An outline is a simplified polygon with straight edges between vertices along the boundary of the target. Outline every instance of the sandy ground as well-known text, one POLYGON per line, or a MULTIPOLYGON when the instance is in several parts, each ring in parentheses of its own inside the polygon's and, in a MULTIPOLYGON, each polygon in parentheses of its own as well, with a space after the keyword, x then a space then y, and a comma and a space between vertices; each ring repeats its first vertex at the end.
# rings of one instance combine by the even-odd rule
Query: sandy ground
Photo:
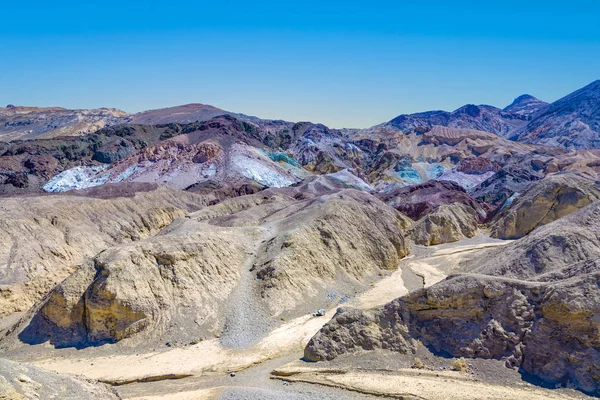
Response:
POLYGON ((167 400, 208 400, 215 399, 222 391, 223 387, 217 387, 213 388, 203 389, 194 390, 183 392, 167 394, 153 395, 136 397, 131 399, 140 400, 158 400, 162 399, 167 400))
POLYGON ((275 371, 275 374, 289 374, 278 378, 290 382, 303 382, 335 387, 370 395, 403 399, 454 400, 484 399, 489 400, 521 399, 536 400, 571 399, 576 398, 571 394, 562 393, 536 387, 528 384, 506 386, 479 382, 466 373, 450 371, 437 372, 408 369, 395 371, 344 371, 344 373, 323 371, 310 371, 310 367, 302 366, 297 370, 289 366, 275 371))
MULTIPOLYGON (((95 356, 67 356, 59 358, 33 360, 33 364, 52 371, 75 374, 119 385, 117 389, 125 399, 166 399, 171 400, 212 399, 341 399, 372 398, 467 399, 554 399, 577 398, 572 395, 553 392, 523 383, 523 387, 495 385, 481 382, 454 372, 434 372, 407 370, 384 371, 344 369, 335 373, 315 370, 319 364, 306 363, 298 361, 308 340, 334 315, 336 308, 332 307, 323 317, 303 316, 282 324, 256 343, 242 348, 224 347, 221 340, 217 338, 201 342, 195 345, 159 352, 131 355, 95 356), (279 376, 287 368, 286 377, 269 375, 274 369, 279 376), (234 371, 237 375, 230 378, 229 373, 234 371)), ((418 286, 434 284, 457 269, 461 260, 484 248, 508 243, 481 239, 428 248, 426 257, 410 257, 402 261, 398 270, 374 283, 370 289, 349 301, 345 306, 365 308, 377 307, 407 293, 417 284, 406 285, 407 272, 418 277, 418 286)))

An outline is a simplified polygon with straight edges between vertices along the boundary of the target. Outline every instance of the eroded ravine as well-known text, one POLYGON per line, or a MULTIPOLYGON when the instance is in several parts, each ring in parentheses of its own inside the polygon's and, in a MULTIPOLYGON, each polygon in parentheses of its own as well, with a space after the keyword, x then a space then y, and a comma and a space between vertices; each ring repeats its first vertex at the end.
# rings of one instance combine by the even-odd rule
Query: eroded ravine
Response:
POLYGON ((254 244, 253 248, 248 255, 248 259, 240 272, 240 280, 238 285, 231 295, 228 301, 228 309, 226 313, 224 327, 219 341, 223 347, 236 349, 249 347, 255 344, 273 329, 274 323, 267 308, 260 295, 255 272, 253 266, 256 262, 257 256, 268 241, 275 236, 274 232, 275 228, 267 223, 267 227, 259 226, 258 240, 254 244))
MULTIPOLYGON (((183 348, 176 348, 166 351, 124 356, 79 357, 57 358, 49 360, 33 360, 33 364, 58 372, 75 373, 91 378, 113 383, 120 383, 146 380, 159 376, 176 376, 191 375, 195 377, 208 376, 228 376, 229 372, 257 368, 261 369, 265 361, 289 356, 291 360, 300 358, 303 348, 308 341, 334 314, 336 307, 331 307, 324 317, 302 316, 280 325, 254 344, 245 347, 227 348, 216 338, 183 348)), ((409 258, 402 261, 399 269, 374 284, 370 289, 350 300, 346 305, 355 307, 368 308, 379 306, 408 292, 402 274, 408 269, 427 277, 425 281, 429 286, 446 274, 437 266, 444 265, 444 270, 448 270, 457 265, 462 257, 488 245, 500 245, 505 242, 498 242, 486 244, 458 242, 451 246, 446 245, 431 249, 426 256, 409 258)), ((157 383, 137 383, 136 396, 151 395, 157 383)), ((194 378, 187 378, 174 381, 169 381, 174 392, 186 391, 188 383, 194 378)), ((127 398, 129 385, 119 386, 119 390, 127 398)), ((264 383, 257 379, 254 386, 260 388, 264 383)), ((268 380, 269 371, 264 372, 263 379, 268 380)))

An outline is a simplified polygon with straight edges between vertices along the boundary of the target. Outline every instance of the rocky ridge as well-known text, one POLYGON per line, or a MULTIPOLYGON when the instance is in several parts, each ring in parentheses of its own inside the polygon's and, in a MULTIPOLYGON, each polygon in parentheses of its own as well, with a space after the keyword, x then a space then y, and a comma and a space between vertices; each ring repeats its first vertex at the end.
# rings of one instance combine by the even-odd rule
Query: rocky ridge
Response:
POLYGON ((600 144, 599 134, 600 130, 600 79, 562 98, 533 114, 531 121, 525 126, 513 133, 513 139, 521 142, 543 144, 574 149, 586 149, 599 148, 600 144))
POLYGON ((77 195, 52 195, 10 198, 0 198, 0 306, 0 314, 26 310, 36 301, 73 272, 88 258, 115 244, 134 242, 149 237, 179 218, 204 206, 209 200, 204 197, 155 185, 136 184, 127 186, 104 186, 102 190, 92 189, 77 195))
MULTIPOLYGON (((396 270, 399 260, 409 252, 403 233, 411 222, 369 194, 350 189, 342 189, 333 181, 306 183, 318 190, 311 193, 307 186, 266 190, 258 194, 235 198, 202 209, 172 223, 158 233, 146 239, 107 248, 87 261, 39 302, 11 331, 4 343, 10 347, 22 342, 33 344, 48 342, 58 347, 78 347, 117 342, 129 338, 125 345, 131 347, 166 341, 184 343, 216 335, 224 329, 227 334, 249 335, 253 324, 269 326, 281 315, 288 317, 302 315, 312 308, 312 299, 321 298, 325 292, 364 290, 364 282, 382 272, 396 270), (257 309, 245 313, 234 307, 231 316, 228 305, 231 296, 242 296, 240 302, 259 305, 257 309), (240 330, 235 324, 246 324, 240 330)), ((232 337, 230 343, 251 339, 232 337)))
POLYGON ((452 275, 442 282, 425 289, 418 290, 374 310, 340 309, 334 317, 308 344, 305 350, 305 358, 313 361, 333 359, 342 354, 381 349, 411 354, 421 342, 438 353, 461 357, 488 358, 503 359, 507 366, 538 377, 552 384, 569 384, 587 392, 597 394, 600 389, 596 372, 599 368, 597 347, 598 323, 595 319, 600 307, 599 277, 597 249, 596 220, 599 208, 598 204, 592 204, 575 213, 535 230, 532 234, 501 249, 490 251, 482 267, 480 257, 466 263, 463 273, 452 275), (568 248, 563 247, 564 242, 570 243, 568 248))

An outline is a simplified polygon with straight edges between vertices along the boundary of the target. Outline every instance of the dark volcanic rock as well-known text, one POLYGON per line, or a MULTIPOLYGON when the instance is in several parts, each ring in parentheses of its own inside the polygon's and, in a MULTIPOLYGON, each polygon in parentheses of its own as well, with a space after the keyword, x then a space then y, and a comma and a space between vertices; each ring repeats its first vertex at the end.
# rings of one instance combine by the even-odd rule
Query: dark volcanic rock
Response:
POLYGON ((522 192, 533 182, 537 181, 544 176, 540 173, 536 173, 520 167, 517 165, 510 165, 503 168, 495 174, 471 190, 470 195, 474 198, 495 207, 501 207, 513 194, 522 192))
POLYGON ((432 180, 422 184, 399 188, 378 194, 378 195, 384 202, 400 211, 414 220, 418 220, 425 215, 432 212, 442 205, 446 205, 456 203, 463 204, 475 210, 480 214, 482 218, 485 218, 485 212, 483 208, 479 203, 466 193, 466 191, 456 183, 448 181, 438 181, 432 180))
POLYGON ((379 197, 385 202, 411 218, 417 222, 411 227, 409 234, 416 244, 425 245, 431 245, 454 242, 463 238, 476 236, 479 224, 486 219, 486 211, 483 205, 469 196, 463 188, 453 182, 432 180, 423 184, 398 188, 380 193, 379 197))
POLYGON ((490 171, 497 172, 500 168, 499 164, 488 159, 483 157, 475 157, 462 160, 457 167, 457 171, 462 172, 468 174, 483 174, 490 171))

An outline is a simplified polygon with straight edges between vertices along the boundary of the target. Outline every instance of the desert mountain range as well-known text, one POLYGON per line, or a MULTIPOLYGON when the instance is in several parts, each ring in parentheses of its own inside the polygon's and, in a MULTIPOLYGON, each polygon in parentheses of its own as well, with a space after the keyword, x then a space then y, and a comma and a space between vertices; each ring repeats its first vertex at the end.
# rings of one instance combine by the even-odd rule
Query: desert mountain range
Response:
POLYGON ((480 398, 583 399, 600 395, 600 79, 550 104, 525 94, 504 108, 469 104, 456 110, 404 114, 368 129, 333 129, 318 123, 265 120, 199 103, 129 114, 116 109, 75 110, 13 106, 0 110, 0 399, 64 398, 185 399, 313 399, 404 398, 411 399, 480 398))

